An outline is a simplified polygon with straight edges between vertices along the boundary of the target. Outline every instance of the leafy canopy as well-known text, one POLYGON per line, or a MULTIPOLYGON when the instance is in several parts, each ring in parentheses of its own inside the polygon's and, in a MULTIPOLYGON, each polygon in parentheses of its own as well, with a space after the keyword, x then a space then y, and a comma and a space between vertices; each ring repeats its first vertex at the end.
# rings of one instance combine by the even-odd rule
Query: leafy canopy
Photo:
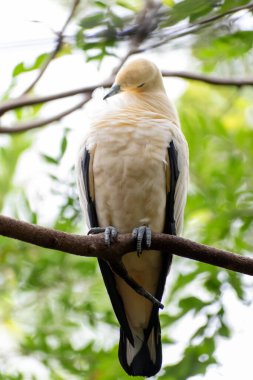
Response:
MULTIPOLYGON (((51 252, 0 237, 1 254, 0 259, 1 272, 0 283, 0 311, 1 327, 15 343, 11 351, 0 351, 0 379, 17 380, 26 379, 26 370, 15 371, 10 357, 33 358, 48 371, 50 379, 58 380, 69 379, 127 379, 117 360, 118 326, 102 282, 95 260, 75 257, 57 252, 51 252)), ((252 89, 219 88, 193 82, 188 84, 177 104, 183 130, 189 143, 191 180, 185 219, 185 235, 202 243, 221 247, 248 255, 252 246, 252 228, 253 200, 252 196, 253 128, 252 89)), ((161 314, 164 349, 176 347, 182 337, 173 335, 174 327, 179 325, 185 328, 185 319, 194 327, 176 362, 165 356, 163 370, 156 378, 170 380, 184 380, 198 374, 204 374, 209 366, 219 362, 215 354, 219 338, 228 339, 232 332, 226 318, 227 309, 224 299, 225 290, 232 288, 240 300, 246 300, 247 293, 242 276, 197 262, 175 258, 165 300, 166 308, 161 314)), ((244 29, 243 22, 228 15, 211 22, 204 21, 248 3, 244 0, 223 1, 187 0, 180 1, 164 0, 147 35, 137 44, 137 48, 144 46, 148 48, 163 42, 156 52, 181 49, 186 48, 191 51, 190 72, 197 66, 200 71, 223 76, 252 75, 252 31, 244 29)), ((72 132, 71 126, 61 125, 54 139, 59 151, 54 156, 42 151, 40 155, 42 178, 49 185, 48 197, 35 204, 28 190, 17 183, 16 175, 20 174, 20 163, 24 156, 31 155, 38 138, 46 148, 47 139, 41 130, 25 135, 10 136, 1 140, 0 161, 0 206, 3 212, 36 223, 42 219, 43 210, 50 205, 52 214, 51 226, 71 233, 81 231, 83 223, 78 203, 73 168, 63 178, 60 174, 66 164, 72 132)), ((101 62, 110 55, 119 56, 128 42, 138 35, 140 27, 135 17, 142 7, 142 1, 120 0, 116 1, 90 1, 89 7, 83 6, 75 21, 76 25, 75 39, 65 44, 55 59, 80 49, 87 61, 101 62)), ((34 60, 34 64, 19 61, 13 71, 13 81, 2 99, 10 98, 17 79, 29 71, 38 70, 49 55, 45 52, 34 60)), ((18 121, 38 116, 44 104, 14 111, 14 116, 18 121)))

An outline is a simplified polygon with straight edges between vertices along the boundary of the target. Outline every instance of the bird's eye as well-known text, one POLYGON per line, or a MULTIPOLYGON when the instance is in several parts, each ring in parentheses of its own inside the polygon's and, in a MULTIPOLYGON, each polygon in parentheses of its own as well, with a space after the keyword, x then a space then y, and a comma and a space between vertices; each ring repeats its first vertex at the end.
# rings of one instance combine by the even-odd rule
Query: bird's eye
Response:
POLYGON ((139 88, 143 87, 145 83, 143 83, 139 85, 136 87, 139 88))

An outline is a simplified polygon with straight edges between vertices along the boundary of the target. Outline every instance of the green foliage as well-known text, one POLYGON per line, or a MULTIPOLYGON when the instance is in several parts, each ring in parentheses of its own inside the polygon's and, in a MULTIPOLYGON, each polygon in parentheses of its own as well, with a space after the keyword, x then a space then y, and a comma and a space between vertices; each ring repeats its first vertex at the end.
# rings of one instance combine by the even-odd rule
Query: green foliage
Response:
POLYGON ((252 49, 253 45, 253 31, 239 31, 228 35, 224 35, 210 40, 208 44, 202 42, 201 45, 203 46, 198 46, 195 50, 195 54, 199 59, 203 60, 203 67, 206 71, 210 71, 214 70, 215 66, 220 62, 228 60, 233 60, 237 58, 241 58, 252 49))
POLYGON ((248 0, 225 0, 222 5, 221 8, 222 11, 225 12, 231 9, 231 8, 238 7, 242 5, 250 3, 250 1, 248 0))
POLYGON ((196 20, 200 17, 205 15, 212 11, 213 7, 218 3, 214 0, 209 1, 203 0, 185 0, 175 4, 170 10, 168 14, 167 20, 162 25, 167 26, 173 25, 189 17, 189 21, 192 22, 196 20))
POLYGON ((13 136, 9 138, 8 137, 8 141, 6 145, 0 147, 0 165, 1 169, 0 174, 0 184, 1 182, 0 191, 0 211, 3 207, 5 198, 8 194, 12 187, 12 181, 15 174, 16 167, 18 162, 19 158, 22 154, 29 146, 31 142, 28 136, 13 136))
MULTIPOLYGON (((50 379, 60 380, 71 379, 128 379, 117 360, 118 325, 98 270, 96 260, 76 257, 27 245, 17 241, 0 237, 0 268, 0 318, 2 327, 17 344, 11 356, 35 357, 50 373, 50 379)), ((191 180, 185 219, 185 236, 203 243, 248 255, 252 250, 253 212, 252 146, 253 126, 252 89, 228 89, 193 83, 189 85, 177 103, 183 130, 189 143, 191 180)), ((171 270, 174 278, 165 300, 166 309, 161 313, 162 336, 164 347, 174 347, 180 338, 173 336, 174 326, 182 326, 187 318, 193 327, 186 345, 176 363, 166 364, 157 379, 176 380, 185 380, 192 376, 205 373, 209 366, 218 362, 215 353, 219 338, 228 339, 231 334, 231 327, 227 321, 227 311, 223 295, 230 288, 242 302, 246 300, 245 286, 240 275, 201 263, 175 258, 171 270)), ((72 45, 64 45, 57 58, 77 48, 82 50, 87 60, 101 61, 109 55, 117 55, 137 31, 135 16, 143 4, 139 1, 92 1, 88 11, 80 14, 75 40, 72 45)), ((193 38, 189 38, 187 47, 193 46, 192 53, 202 70, 232 76, 246 72, 252 76, 252 32, 227 18, 220 23, 197 29, 193 38)), ((71 129, 60 130, 54 142, 56 148, 53 153, 37 152, 42 162, 40 170, 46 173, 43 179, 49 180, 49 197, 42 204, 52 205, 57 197, 57 211, 51 226, 69 232, 80 232, 81 216, 76 190, 74 168, 68 168, 66 177, 62 178, 61 172, 66 160, 71 139, 71 129)), ((38 212, 34 210, 34 201, 27 190, 16 184, 15 175, 18 171, 20 160, 34 149, 36 142, 33 138, 47 142, 39 130, 34 134, 27 134, 9 137, 1 143, 0 156, 0 208, 15 216, 25 215, 26 219, 36 224, 40 219, 40 207, 38 212)), ((207 18, 250 2, 243 0, 222 1, 186 0, 182 1, 164 0, 160 9, 158 24, 155 30, 158 41, 176 31, 183 31, 190 24, 196 25, 207 18)), ((3 98, 10 97, 20 74, 40 68, 48 57, 46 53, 39 56, 30 66, 23 62, 16 65, 13 72, 13 82, 3 98)), ((39 114, 42 105, 15 110, 15 119, 22 121, 39 114)), ((0 370, 0 380, 19 380, 26 378, 26 374, 14 374, 0 370)), ((9 359, 0 351, 0 367, 9 359)), ((185 40, 177 39, 177 45, 182 48, 185 40)))

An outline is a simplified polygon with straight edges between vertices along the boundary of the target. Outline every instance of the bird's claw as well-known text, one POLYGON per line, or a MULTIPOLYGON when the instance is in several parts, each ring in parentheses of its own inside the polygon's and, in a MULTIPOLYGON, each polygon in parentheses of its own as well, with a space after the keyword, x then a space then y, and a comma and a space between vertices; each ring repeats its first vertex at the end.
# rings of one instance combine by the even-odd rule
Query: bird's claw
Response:
POLYGON ((109 247, 115 240, 117 238, 118 232, 116 228, 111 226, 109 226, 105 228, 104 234, 105 244, 109 247))
POLYGON ((118 233, 117 229, 115 227, 109 226, 105 228, 99 227, 95 227, 91 228, 88 232, 88 236, 90 234, 95 234, 104 233, 104 239, 105 243, 108 247, 116 240, 118 233))
POLYGON ((150 248, 151 244, 151 235, 152 233, 150 228, 146 226, 139 226, 141 227, 134 228, 133 232, 132 230, 132 235, 135 240, 136 240, 137 244, 136 249, 138 257, 139 256, 141 255, 143 248, 143 244, 144 246, 144 248, 150 248))

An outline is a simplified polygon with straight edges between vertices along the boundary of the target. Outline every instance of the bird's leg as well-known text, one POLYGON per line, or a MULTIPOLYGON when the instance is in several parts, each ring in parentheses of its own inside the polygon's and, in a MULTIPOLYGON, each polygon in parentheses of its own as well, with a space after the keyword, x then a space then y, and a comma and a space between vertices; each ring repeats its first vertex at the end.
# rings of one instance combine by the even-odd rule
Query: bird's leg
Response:
POLYGON ((95 227, 91 228, 88 232, 88 236, 90 234, 95 234, 104 233, 104 238, 105 244, 109 247, 115 240, 117 238, 118 232, 116 228, 111 226, 107 226, 106 228, 99 227, 95 227))
POLYGON ((136 240, 137 244, 136 251, 137 249, 137 255, 140 256, 143 250, 143 248, 150 248, 151 244, 151 229, 148 227, 144 225, 133 229, 135 230, 132 231, 132 237, 136 240))

